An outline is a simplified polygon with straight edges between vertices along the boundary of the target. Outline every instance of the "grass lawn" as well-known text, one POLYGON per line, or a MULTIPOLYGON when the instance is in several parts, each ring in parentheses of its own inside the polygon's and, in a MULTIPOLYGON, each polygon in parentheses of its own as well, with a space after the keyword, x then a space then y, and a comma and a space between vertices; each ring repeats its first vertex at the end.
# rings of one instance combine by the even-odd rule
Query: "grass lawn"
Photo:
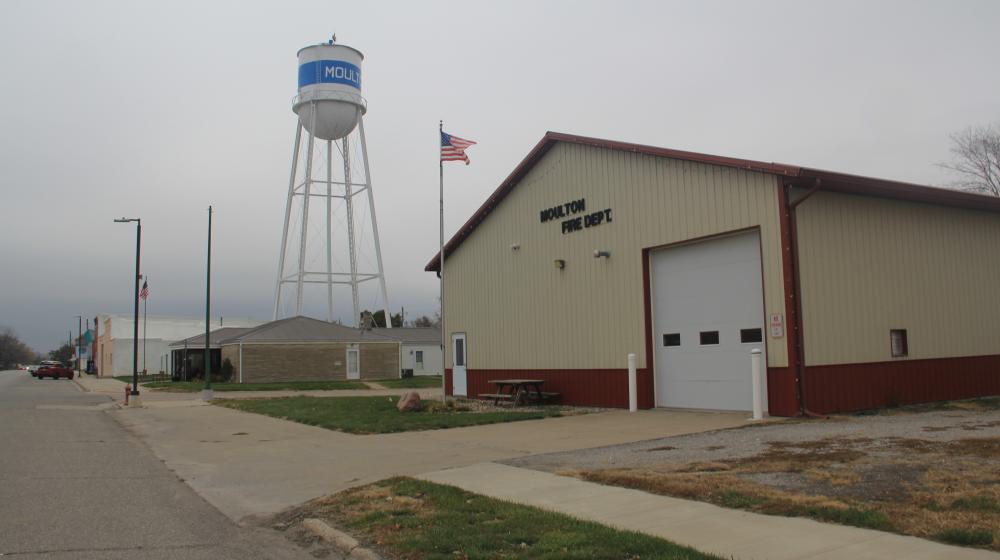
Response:
MULTIPOLYGON (((367 385, 359 381, 339 381, 311 381, 289 382, 259 383, 230 383, 212 382, 212 389, 219 392, 242 391, 306 390, 331 390, 368 389, 367 385)), ((200 392, 204 387, 204 381, 171 382, 149 382, 141 383, 143 387, 166 392, 200 392)))
POLYGON ((634 532, 620 530, 527 506, 518 505, 467 492, 454 487, 406 478, 394 478, 309 502, 286 516, 286 525, 307 517, 318 517, 347 530, 362 541, 381 549, 393 558, 420 559, 594 559, 599 560, 656 559, 719 560, 718 556, 709 555, 660 539, 634 532))
POLYGON ((401 379, 389 379, 371 380, 389 388, 439 388, 443 385, 441 376, 413 376, 413 377, 401 379))
POLYGON ((427 406, 423 412, 400 413, 396 408, 397 397, 313 397, 299 396, 264 399, 214 400, 213 404, 247 412, 257 413, 329 429, 358 434, 402 432, 449 428, 544 418, 561 414, 558 410, 522 412, 512 411, 484 412, 473 412, 443 407, 436 401, 425 401, 439 404, 431 411, 427 406))

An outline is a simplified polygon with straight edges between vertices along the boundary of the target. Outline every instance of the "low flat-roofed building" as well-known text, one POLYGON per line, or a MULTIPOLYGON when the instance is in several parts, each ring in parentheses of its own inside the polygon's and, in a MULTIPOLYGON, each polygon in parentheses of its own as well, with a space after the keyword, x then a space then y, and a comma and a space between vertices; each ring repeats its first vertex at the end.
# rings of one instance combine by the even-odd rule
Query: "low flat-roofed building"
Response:
MULTIPOLYGON (((138 369, 140 373, 145 369, 148 373, 167 372, 171 370, 170 357, 170 344, 205 332, 205 317, 197 318, 154 315, 139 318, 138 357, 138 369)), ((131 375, 133 371, 134 316, 130 314, 100 314, 95 319, 95 332, 94 358, 98 376, 105 377, 131 375)), ((210 329, 226 327, 254 327, 261 324, 260 320, 220 317, 211 319, 210 329)))
POLYGON ((401 343, 401 367, 404 373, 420 376, 442 375, 443 367, 443 361, 441 345, 441 330, 436 327, 399 327, 388 329, 378 329, 374 331, 383 336, 397 340, 401 343))

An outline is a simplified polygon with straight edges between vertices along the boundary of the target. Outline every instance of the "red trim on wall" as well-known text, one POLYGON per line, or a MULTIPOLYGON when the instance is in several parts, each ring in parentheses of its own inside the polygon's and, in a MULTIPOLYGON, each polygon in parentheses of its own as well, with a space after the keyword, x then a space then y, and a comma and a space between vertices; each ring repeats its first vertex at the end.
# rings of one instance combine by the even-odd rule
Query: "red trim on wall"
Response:
MULTIPOLYGON (((644 346, 646 371, 654 372, 653 337, 651 306, 650 263, 650 248, 643 248, 642 253, 642 274, 645 342, 644 346)), ((648 386, 639 386, 638 391, 638 407, 643 408, 652 408, 655 404, 655 384, 653 375, 648 375, 648 386)))
MULTIPOLYGON (((561 393, 559 404, 624 408, 628 408, 628 369, 469 369, 467 372, 468 393, 470 398, 474 398, 479 394, 496 393, 496 386, 489 381, 499 379, 522 378, 545 379, 544 391, 561 393)), ((651 408, 651 403, 643 395, 652 395, 652 376, 647 368, 637 369, 638 402, 639 408, 651 408)), ((448 388, 450 394, 450 382, 448 388)))
POLYGON ((797 402, 796 374, 793 368, 785 367, 768 367, 767 372, 767 392, 768 414, 772 416, 779 416, 790 417, 799 415, 799 408, 797 402))
MULTIPOLYGON (((808 388, 810 409, 818 413, 847 412, 907 404, 996 395, 1000 395, 1000 355, 821 366, 808 366, 811 383, 808 388)), ((469 394, 473 398, 478 394, 496 392, 491 380, 509 378, 537 378, 546 380, 545 390, 562 393, 560 404, 628 408, 627 369, 576 370, 572 369, 544 370, 527 369, 493 370, 469 370, 467 374, 469 394)), ((795 416, 799 411, 782 400, 794 388, 794 370, 787 368, 768 368, 768 389, 769 414, 773 416, 795 416)), ((652 408, 653 377, 649 367, 637 370, 640 408, 652 408)), ((452 393, 451 370, 446 368, 446 391, 452 393)))
POLYGON ((446 367, 445 372, 445 394, 450 396, 453 395, 453 384, 452 369, 446 367))
POLYGON ((1000 355, 895 361, 870 363, 816 366, 806 366, 809 378, 807 401, 811 410, 821 413, 845 412, 908 404, 987 396, 1000 395, 1000 355))
POLYGON ((773 416, 794 416, 799 414, 802 408, 799 398, 800 393, 798 369, 802 363, 798 345, 800 324, 797 308, 794 257, 793 233, 786 189, 780 179, 777 184, 781 246, 783 284, 784 288, 785 318, 785 332, 788 365, 784 373, 772 375, 771 369, 768 370, 768 388, 769 408, 773 416), (775 384, 772 388, 772 376, 775 384))

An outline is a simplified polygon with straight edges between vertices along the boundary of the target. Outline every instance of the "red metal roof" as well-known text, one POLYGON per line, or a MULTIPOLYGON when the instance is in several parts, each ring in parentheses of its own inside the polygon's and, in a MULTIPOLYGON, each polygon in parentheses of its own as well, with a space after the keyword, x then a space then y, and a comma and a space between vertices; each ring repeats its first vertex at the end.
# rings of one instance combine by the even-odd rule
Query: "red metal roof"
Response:
MULTIPOLYGON (((445 255, 452 253, 514 188, 529 170, 558 142, 563 142, 634 153, 709 164, 771 174, 785 177, 786 183, 810 187, 819 179, 823 190, 851 194, 903 200, 986 211, 1000 212, 1000 198, 946 189, 783 164, 740 159, 560 133, 549 131, 535 146, 513 171, 444 246, 445 255)), ((425 271, 438 271, 440 264, 440 252, 425 267, 425 271)))

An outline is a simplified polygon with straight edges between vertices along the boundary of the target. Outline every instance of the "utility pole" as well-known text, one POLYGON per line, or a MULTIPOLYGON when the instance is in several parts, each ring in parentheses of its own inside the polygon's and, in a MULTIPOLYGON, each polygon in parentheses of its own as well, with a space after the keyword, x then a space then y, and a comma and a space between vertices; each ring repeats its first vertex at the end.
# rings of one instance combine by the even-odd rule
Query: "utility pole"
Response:
POLYGON ((210 340, 210 324, 211 264, 211 249, 212 215, 213 211, 211 206, 208 207, 208 229, 207 252, 206 285, 205 320, 206 321, 205 330, 204 363, 205 383, 203 393, 203 399, 207 401, 212 398, 211 377, 210 340))
MULTIPOLYGON (((147 323, 148 315, 148 291, 143 299, 143 368, 142 370, 144 378, 147 373, 146 356, 147 323)), ((148 288, 148 275, 144 282, 148 288)))

